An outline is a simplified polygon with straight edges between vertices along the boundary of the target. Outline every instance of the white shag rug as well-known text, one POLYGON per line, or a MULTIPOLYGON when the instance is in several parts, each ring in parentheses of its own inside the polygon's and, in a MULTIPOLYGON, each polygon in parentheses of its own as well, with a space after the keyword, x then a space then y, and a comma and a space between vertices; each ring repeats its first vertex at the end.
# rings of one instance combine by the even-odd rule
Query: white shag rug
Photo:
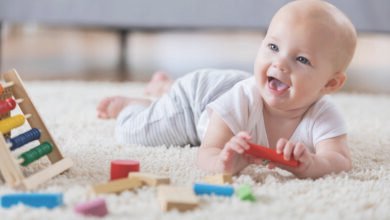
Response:
MULTIPOLYGON (((264 168, 251 166, 247 168, 238 176, 234 177, 234 187, 246 182, 253 187, 257 202, 252 203, 240 201, 237 197, 228 198, 209 196, 201 196, 201 205, 195 210, 183 213, 172 211, 167 213, 160 210, 155 188, 145 187, 135 191, 127 191, 118 195, 112 194, 101 196, 105 198, 110 213, 105 219, 167 219, 171 220, 180 219, 289 219, 390 219, 390 95, 351 94, 341 93, 334 95, 336 102, 340 105, 347 120, 349 128, 349 143, 352 153, 354 167, 352 171, 335 175, 328 175, 317 180, 299 179, 282 170, 268 170, 264 168)), ((144 84, 131 83, 92 83, 67 81, 63 82, 56 81, 52 82, 25 82, 26 87, 63 154, 74 161, 74 166, 66 173, 51 180, 33 192, 62 192, 64 196, 64 206, 52 210, 28 208, 21 205, 8 209, 0 208, 0 219, 86 219, 73 211, 75 204, 95 198, 88 193, 90 185, 108 181, 110 161, 116 159, 131 159, 141 161, 141 171, 169 175, 174 185, 190 186, 196 181, 201 180, 205 173, 198 170, 194 164, 197 148, 170 146, 149 147, 141 146, 123 146, 116 143, 113 137, 114 121, 97 120, 95 108, 100 99, 106 96, 119 94, 126 95, 141 96, 144 84)), ((29 166, 29 171, 38 170, 47 165, 44 159, 29 166)), ((0 194, 11 193, 16 191, 0 182, 0 194)))

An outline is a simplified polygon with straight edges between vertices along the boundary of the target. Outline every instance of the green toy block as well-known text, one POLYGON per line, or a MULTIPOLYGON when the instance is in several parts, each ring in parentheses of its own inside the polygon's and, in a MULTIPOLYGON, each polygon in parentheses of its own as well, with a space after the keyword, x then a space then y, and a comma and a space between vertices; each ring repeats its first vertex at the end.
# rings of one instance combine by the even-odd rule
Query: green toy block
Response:
POLYGON ((250 186, 246 184, 244 184, 239 187, 237 191, 237 195, 241 200, 245 201, 249 201, 253 202, 256 201, 256 197, 253 195, 252 190, 250 186))

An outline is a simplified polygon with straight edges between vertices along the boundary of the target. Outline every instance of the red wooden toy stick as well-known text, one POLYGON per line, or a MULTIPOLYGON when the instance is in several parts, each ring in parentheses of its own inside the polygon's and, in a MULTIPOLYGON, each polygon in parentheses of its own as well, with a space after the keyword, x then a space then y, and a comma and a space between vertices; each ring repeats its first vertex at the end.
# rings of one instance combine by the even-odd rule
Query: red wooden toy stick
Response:
POLYGON ((284 159, 283 154, 278 154, 277 155, 276 150, 272 149, 259 145, 253 144, 254 143, 249 143, 250 147, 248 151, 247 149, 245 152, 253 156, 272 161, 273 162, 288 166, 295 167, 296 167, 300 164, 299 163, 298 161, 293 159, 287 160, 284 159))

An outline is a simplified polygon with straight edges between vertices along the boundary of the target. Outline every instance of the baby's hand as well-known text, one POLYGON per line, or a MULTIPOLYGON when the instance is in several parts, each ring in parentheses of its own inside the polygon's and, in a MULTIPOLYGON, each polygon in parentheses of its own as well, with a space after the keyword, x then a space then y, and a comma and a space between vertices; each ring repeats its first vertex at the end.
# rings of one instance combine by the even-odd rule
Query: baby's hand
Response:
POLYGON ((250 155, 244 154, 245 150, 249 149, 248 141, 252 138, 246 131, 241 131, 236 135, 231 138, 224 146, 224 147, 220 153, 219 158, 222 163, 222 168, 224 172, 235 173, 241 170, 251 163, 262 163, 262 159, 255 159, 250 155))
POLYGON ((298 143, 294 143, 283 138, 282 138, 278 140, 276 147, 276 153, 281 154, 283 154, 285 160, 295 159, 295 160, 299 161, 299 166, 297 167, 291 167, 273 163, 269 163, 268 167, 272 169, 276 166, 289 171, 297 175, 304 173, 309 167, 312 164, 313 160, 314 154, 310 152, 309 151, 305 146, 305 145, 299 142, 298 143))

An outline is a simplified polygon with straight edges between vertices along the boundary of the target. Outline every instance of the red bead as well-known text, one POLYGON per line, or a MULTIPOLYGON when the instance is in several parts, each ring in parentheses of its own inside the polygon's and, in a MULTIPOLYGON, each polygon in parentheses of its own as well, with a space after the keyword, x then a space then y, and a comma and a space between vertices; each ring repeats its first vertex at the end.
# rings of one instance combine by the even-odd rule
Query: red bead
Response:
POLYGON ((115 160, 111 161, 111 178, 109 179, 113 180, 123 178, 127 178, 130 171, 131 172, 139 172, 140 170, 140 165, 138 161, 132 160, 115 160))
POLYGON ((4 100, 0 100, 0 114, 4 114, 12 110, 16 107, 16 103, 14 99, 10 98, 8 98, 4 100))
POLYGON ((16 106, 16 101, 12 98, 8 98, 5 100, 8 105, 9 109, 9 110, 13 110, 16 106))

